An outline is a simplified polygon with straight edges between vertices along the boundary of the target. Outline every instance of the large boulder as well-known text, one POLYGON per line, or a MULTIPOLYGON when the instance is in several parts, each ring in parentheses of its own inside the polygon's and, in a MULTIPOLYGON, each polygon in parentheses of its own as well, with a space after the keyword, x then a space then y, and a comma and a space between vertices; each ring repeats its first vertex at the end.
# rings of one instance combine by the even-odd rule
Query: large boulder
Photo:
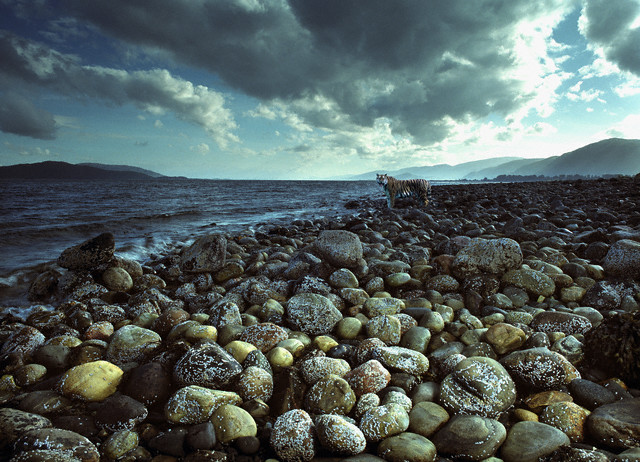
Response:
POLYGON ((319 256, 333 266, 338 267, 354 268, 359 265, 363 255, 362 245, 358 235, 348 231, 340 230, 325 230, 320 233, 315 243, 315 250, 319 256))
POLYGON ((632 279, 636 279, 640 278, 640 242, 627 239, 623 239, 618 241, 612 245, 603 260, 602 265, 607 274, 617 277, 632 279))
POLYGON ((115 245, 115 239, 113 233, 103 233, 78 245, 65 249, 58 258, 57 262, 59 266, 75 271, 91 270, 103 264, 110 262, 114 257, 115 245))
POLYGON ((452 267, 454 274, 461 279, 474 274, 489 273, 495 275, 501 275, 510 270, 519 268, 523 260, 523 256, 522 251, 519 245, 515 240, 507 238, 502 238, 489 240, 477 238, 472 240, 469 244, 457 253, 453 262, 452 267))
POLYGON ((226 238, 219 234, 211 234, 198 238, 191 246, 184 250, 180 256, 180 265, 183 271, 195 273, 206 272, 215 272, 221 269, 225 263, 226 249, 227 245, 226 238))

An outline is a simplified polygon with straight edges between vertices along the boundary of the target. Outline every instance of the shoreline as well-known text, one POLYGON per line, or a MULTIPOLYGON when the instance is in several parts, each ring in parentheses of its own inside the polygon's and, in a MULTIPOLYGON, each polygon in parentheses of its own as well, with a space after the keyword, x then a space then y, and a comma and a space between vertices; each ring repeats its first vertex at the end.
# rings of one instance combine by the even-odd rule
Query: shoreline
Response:
POLYGON ((344 206, 354 213, 338 217, 294 220, 290 226, 266 226, 257 232, 211 234, 142 264, 115 255, 113 237, 102 235, 64 251, 57 263, 69 270, 43 272, 31 289, 32 300, 52 309, 33 309, 26 320, 1 313, 0 455, 46 457, 42 441, 58 441, 61 448, 83 459, 162 460, 309 460, 315 458, 365 460, 448 460, 457 454, 476 461, 494 456, 512 462, 529 453, 550 460, 612 460, 617 453, 638 457, 640 442, 640 237, 640 180, 629 178, 600 180, 434 185, 431 204, 424 210, 405 200, 390 210, 381 196, 352 198, 344 206))

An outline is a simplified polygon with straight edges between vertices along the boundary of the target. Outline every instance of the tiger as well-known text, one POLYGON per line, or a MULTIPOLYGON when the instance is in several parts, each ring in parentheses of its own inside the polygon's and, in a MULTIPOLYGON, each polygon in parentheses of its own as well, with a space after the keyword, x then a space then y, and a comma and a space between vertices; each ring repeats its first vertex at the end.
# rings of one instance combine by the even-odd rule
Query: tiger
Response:
POLYGON ((387 204, 389 208, 393 208, 396 198, 415 196, 425 207, 428 205, 431 194, 431 186, 430 182, 424 179, 420 179, 398 180, 386 174, 377 174, 376 179, 378 183, 382 186, 387 198, 387 204))

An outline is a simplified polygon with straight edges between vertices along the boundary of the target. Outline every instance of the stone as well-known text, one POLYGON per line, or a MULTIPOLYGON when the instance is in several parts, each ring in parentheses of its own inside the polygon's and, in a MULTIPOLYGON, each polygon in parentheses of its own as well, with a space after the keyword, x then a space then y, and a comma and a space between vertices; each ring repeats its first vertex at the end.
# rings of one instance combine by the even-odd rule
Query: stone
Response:
POLYGON ((474 415, 455 415, 431 438, 438 452, 449 455, 457 459, 470 460, 483 460, 495 455, 498 449, 506 439, 507 432, 503 424, 495 420, 485 417, 474 415))
POLYGON ((159 334, 149 329, 130 324, 122 327, 114 333, 105 354, 105 359, 115 364, 122 365, 131 362, 140 362, 153 352, 160 346, 162 339, 159 334))
POLYGON ((640 242, 628 239, 621 239, 611 245, 607 253, 602 261, 602 267, 608 275, 628 279, 640 279, 640 242))
POLYGON ((509 238, 488 239, 476 238, 471 240, 469 244, 460 250, 456 255, 453 261, 452 268, 453 274, 462 279, 474 274, 489 273, 493 275, 500 276, 509 270, 513 270, 519 268, 523 260, 523 255, 519 244, 515 241, 509 238))
POLYGON ((568 436, 572 443, 576 443, 581 442, 585 439, 586 421, 590 413, 588 410, 574 403, 565 401, 551 404, 545 407, 539 417, 540 422, 550 425, 562 431, 568 436))
POLYGON ((449 414, 444 408, 436 403, 429 401, 421 401, 414 405, 409 414, 410 421, 408 429, 413 432, 429 438, 447 423, 449 419, 449 414))
POLYGON ((527 268, 524 268, 516 270, 512 270, 506 273, 502 278, 503 283, 512 285, 525 290, 529 293, 534 295, 547 297, 553 294, 555 290, 555 284, 551 278, 542 272, 527 268))
POLYGON ((128 396, 120 394, 114 394, 102 402, 99 406, 95 415, 95 421, 98 426, 110 432, 115 432, 123 430, 132 430, 135 425, 145 420, 148 415, 148 410, 142 403, 128 396))
POLYGON ((95 445, 87 438, 77 433, 67 430, 55 428, 43 428, 28 431, 17 440, 14 446, 14 450, 16 454, 29 451, 46 449, 64 454, 68 457, 85 462, 98 462, 100 459, 100 455, 95 445))
POLYGON ((372 318, 382 315, 394 315, 399 313, 406 307, 403 301, 399 299, 391 297, 374 297, 366 300, 363 305, 363 312, 367 317, 372 318))
POLYGON ((538 392, 528 396, 524 399, 524 403, 534 412, 539 413, 546 407, 552 404, 563 402, 572 402, 573 400, 572 396, 564 392, 555 390, 548 390, 539 392, 538 392))
POLYGON ((622 298, 621 296, 613 285, 607 281, 598 281, 588 289, 581 302, 582 305, 593 308, 599 311, 604 312, 617 309, 621 304, 622 298))
POLYGON ((306 406, 308 411, 313 414, 333 414, 348 415, 356 403, 356 395, 346 380, 333 374, 330 374, 318 380, 308 391, 306 395, 306 406))
POLYGON ((394 403, 389 404, 372 408, 366 411, 361 418, 359 426, 368 442, 377 442, 389 437, 406 431, 409 425, 409 415, 403 407, 394 403))
POLYGON ((185 456, 184 444, 188 433, 187 429, 183 427, 178 427, 176 428, 170 428, 165 431, 161 432, 151 439, 148 443, 149 448, 161 453, 165 456, 181 457, 185 456))
POLYGON ((91 402, 102 401, 112 395, 116 390, 122 378, 123 370, 114 364, 104 360, 100 360, 79 365, 71 368, 62 375, 58 383, 58 387, 62 394, 73 399, 78 399, 91 402))
POLYGON ((241 372, 236 381, 236 388, 238 393, 245 402, 253 399, 260 399, 266 402, 270 400, 273 392, 273 375, 261 368, 254 366, 247 367, 241 372))
POLYGON ((543 423, 530 421, 521 421, 513 425, 508 433, 505 441, 501 448, 501 456, 504 462, 538 462, 539 459, 552 453, 561 446, 569 446, 570 442, 569 437, 559 430, 549 425, 543 423))
POLYGON ((127 292, 133 288, 133 280, 129 273, 124 268, 118 267, 111 267, 103 272, 102 277, 105 287, 112 291, 123 292, 127 292))
POLYGON ((334 287, 339 289, 346 288, 358 288, 359 284, 357 278, 353 272, 346 268, 341 268, 330 275, 329 279, 329 283, 334 287))
POLYGON ((434 462, 436 459, 436 447, 430 440, 419 434, 408 432, 403 432, 401 434, 387 438, 378 445, 377 454, 386 461, 395 462, 411 461, 414 462, 434 462))
POLYGON ((234 392, 212 389, 195 385, 192 385, 178 389, 167 402, 164 409, 166 419, 171 423, 180 424, 196 424, 204 422, 208 420, 216 409, 224 404, 232 404, 237 405, 242 402, 242 398, 234 392))
POLYGON ((184 250, 180 256, 180 265, 183 271, 194 273, 214 273, 221 269, 225 264, 227 242, 225 237, 219 234, 210 234, 199 238, 189 247, 184 250))
POLYGON ((37 414, 22 411, 17 409, 9 408, 0 408, 0 449, 4 449, 13 445, 18 438, 29 431, 42 428, 47 428, 52 426, 51 421, 47 418, 37 414))
POLYGON ((301 361, 299 368, 303 378, 308 385, 312 385, 325 376, 333 374, 343 378, 351 369, 349 363, 343 359, 333 358, 325 356, 317 356, 301 361))
POLYGON ((614 393, 600 384, 585 379, 577 378, 568 383, 569 389, 573 398, 576 403, 592 411, 597 408, 606 404, 610 404, 617 400, 614 393))
POLYGON ((619 449, 626 449, 630 447, 636 447, 640 446, 640 398, 634 398, 632 399, 626 399, 598 407, 590 414, 587 420, 587 424, 590 435, 599 443, 611 447, 619 449))
POLYGON ((318 335, 330 333, 335 325, 342 319, 342 315, 329 298, 317 294, 307 293, 292 296, 289 300, 286 307, 287 316, 287 320, 294 329, 299 330, 309 335, 318 335))
POLYGON ((127 453, 137 447, 139 442, 139 436, 136 432, 129 430, 120 430, 120 431, 113 433, 104 443, 101 447, 104 454, 111 460, 116 460, 122 457, 127 453))
POLYGON ((168 398, 171 385, 171 376, 159 362, 150 362, 136 368, 131 371, 123 392, 138 401, 146 405, 153 404, 157 402, 163 402, 168 398))
POLYGON ((345 378, 357 396, 361 396, 370 393, 377 393, 388 385, 391 379, 391 373, 377 360, 373 359, 366 362, 346 373, 345 378))
POLYGON ((315 421, 315 429, 320 445, 324 448, 335 454, 346 455, 354 455, 362 453, 366 447, 366 440, 364 435, 358 427, 340 415, 326 415, 318 416, 315 421))
POLYGON ((566 335, 583 334, 589 331, 593 327, 588 318, 577 314, 558 311, 544 311, 535 315, 530 325, 532 328, 540 332, 562 332, 566 335))
POLYGON ((422 376, 426 374, 429 368, 429 360, 425 355, 417 351, 402 347, 396 346, 390 346, 388 347, 381 347, 375 348, 372 352, 372 357, 380 362, 384 366, 389 369, 393 369, 413 375, 418 376, 422 376))
POLYGON ((190 425, 188 431, 186 438, 187 444, 192 448, 198 450, 202 449, 206 450, 211 449, 216 445, 216 435, 214 425, 210 420, 199 424, 190 425))
POLYGON ((239 336, 238 340, 252 344, 263 353, 266 353, 274 347, 280 342, 288 338, 288 333, 284 328, 270 322, 265 322, 252 325, 245 328, 239 336))
POLYGON ((78 245, 65 249, 57 259, 57 263, 60 267, 76 271, 91 270, 103 264, 108 263, 113 259, 115 248, 115 238, 113 234, 107 232, 90 239, 78 245))
POLYGON ((506 323, 497 323, 488 328, 484 335, 486 342, 492 346, 496 353, 502 355, 518 349, 523 345, 527 338, 525 332, 519 328, 506 323))
POLYGON ((352 269, 357 267, 362 259, 363 253, 362 245, 358 236, 352 232, 341 230, 325 230, 320 232, 314 246, 315 250, 319 256, 333 266, 340 268, 344 267, 352 269))
POLYGON ((72 404, 71 400, 62 396, 53 390, 38 390, 27 393, 21 397, 19 405, 20 410, 32 413, 43 415, 62 412, 67 409, 71 408, 72 404))
POLYGON ((365 326, 369 338, 377 338, 383 341, 387 345, 397 345, 400 341, 402 333, 402 328, 400 320, 396 316, 390 315, 380 315, 369 320, 365 326))
POLYGON ((313 421, 306 411, 299 409, 293 409, 279 416, 273 426, 270 439, 271 446, 276 453, 278 457, 288 462, 299 461, 310 461, 315 457, 314 427, 313 421))
POLYGON ((173 372, 173 378, 180 386, 193 385, 199 385, 204 387, 217 388, 223 387, 229 383, 242 371, 242 367, 238 361, 220 346, 216 343, 204 342, 189 349, 176 363, 173 372))
POLYGON ((6 359, 11 355, 18 355, 26 357, 32 356, 39 347, 44 344, 46 338, 42 332, 31 326, 19 325, 17 329, 10 334, 5 340, 0 350, 0 359, 6 359))
POLYGON ((224 444, 227 444, 241 437, 255 437, 257 433, 257 426, 255 421, 251 415, 245 410, 238 406, 230 404, 223 404, 214 411, 211 420, 214 426, 217 440, 224 444))
POLYGON ((568 360, 558 353, 552 351, 545 347, 538 347, 529 349, 515 351, 501 358, 500 362, 506 369, 512 377, 515 382, 522 386, 536 390, 547 390, 559 388, 569 383, 576 378, 580 378, 580 373, 568 360))
POLYGON ((440 392, 440 404, 451 413, 473 414, 491 418, 495 418, 514 404, 516 397, 516 391, 515 386, 509 374, 502 365, 495 360, 485 357, 471 357, 458 362, 451 373, 446 376, 441 385, 440 392))
POLYGON ((431 332, 428 328, 420 326, 413 326, 402 335, 400 342, 400 346, 406 348, 425 354, 427 353, 429 343, 431 339, 431 332))
POLYGON ((239 307, 236 303, 227 300, 223 302, 221 299, 220 303, 216 303, 206 311, 210 315, 209 322, 218 329, 226 325, 242 325, 242 319, 239 307))

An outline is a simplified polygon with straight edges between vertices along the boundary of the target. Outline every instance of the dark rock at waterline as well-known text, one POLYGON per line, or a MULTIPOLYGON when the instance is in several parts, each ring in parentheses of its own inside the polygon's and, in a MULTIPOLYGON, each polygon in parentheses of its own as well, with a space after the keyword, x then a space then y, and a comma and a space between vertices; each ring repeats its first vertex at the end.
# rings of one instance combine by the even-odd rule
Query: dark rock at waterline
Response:
POLYGON ((110 262, 114 256, 115 246, 115 236, 111 233, 107 232, 90 239, 78 245, 65 249, 58 258, 57 262, 59 266, 75 271, 90 270, 94 269, 101 265, 110 262))

